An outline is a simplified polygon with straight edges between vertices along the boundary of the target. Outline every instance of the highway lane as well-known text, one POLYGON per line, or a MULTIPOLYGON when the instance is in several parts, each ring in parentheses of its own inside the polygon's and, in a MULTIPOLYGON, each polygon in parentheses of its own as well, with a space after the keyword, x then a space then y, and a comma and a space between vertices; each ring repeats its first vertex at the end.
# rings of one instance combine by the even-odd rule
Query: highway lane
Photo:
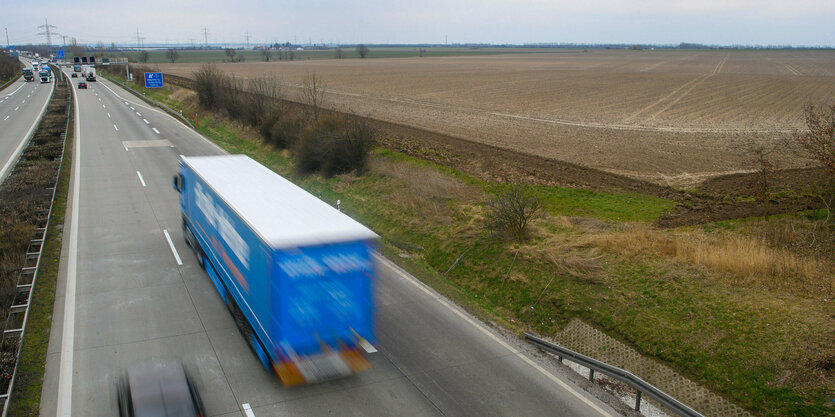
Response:
MULTIPOLYGON (((259 364, 234 325, 233 320, 183 240, 177 194, 170 181, 177 168, 177 155, 218 155, 221 150, 160 111, 151 108, 113 84, 103 81, 89 84, 89 90, 75 90, 78 102, 80 153, 77 199, 70 204, 78 209, 76 264, 63 254, 41 411, 45 416, 70 414, 55 411, 69 406, 75 416, 116 415, 114 380, 123 367, 150 359, 181 358, 195 374, 210 416, 243 416, 242 404, 249 404, 256 416, 315 415, 549 415, 594 416, 618 414, 543 366, 522 345, 502 337, 386 261, 381 261, 377 295, 379 352, 368 356, 374 368, 352 378, 286 389, 259 364), (63 344, 65 323, 71 323, 73 344, 63 344), (176 256, 165 238, 170 234, 176 256), (75 291, 66 294, 68 281, 75 291)), ((65 227, 65 254, 74 241, 72 227, 65 227)))
POLYGON ((44 112, 55 83, 41 84, 37 81, 31 82, 24 82, 22 77, 0 92, 0 182, 5 180, 34 131, 41 116, 44 112))

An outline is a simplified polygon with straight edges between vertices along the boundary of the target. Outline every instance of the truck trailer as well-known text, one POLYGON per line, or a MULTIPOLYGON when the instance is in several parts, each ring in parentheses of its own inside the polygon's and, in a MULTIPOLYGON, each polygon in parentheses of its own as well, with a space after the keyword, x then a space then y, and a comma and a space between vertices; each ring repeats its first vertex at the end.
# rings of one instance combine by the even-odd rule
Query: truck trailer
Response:
POLYGON ((375 329, 374 289, 376 280, 376 233, 253 160, 243 155, 180 157, 180 172, 174 176, 174 187, 179 193, 184 237, 230 311, 241 332, 264 367, 275 373, 285 386, 349 376, 371 367, 364 353, 374 353, 375 329))

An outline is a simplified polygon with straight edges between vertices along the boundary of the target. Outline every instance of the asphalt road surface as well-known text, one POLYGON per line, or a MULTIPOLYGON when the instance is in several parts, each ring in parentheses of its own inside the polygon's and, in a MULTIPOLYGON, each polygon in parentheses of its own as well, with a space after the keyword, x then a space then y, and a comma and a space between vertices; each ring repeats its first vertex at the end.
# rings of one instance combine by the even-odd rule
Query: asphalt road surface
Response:
POLYGON ((177 193, 171 188, 178 155, 213 155, 223 151, 170 117, 150 107, 117 86, 101 78, 86 90, 74 89, 77 99, 77 143, 67 219, 41 410, 41 416, 117 416, 115 378, 125 367, 151 359, 180 358, 194 374, 209 416, 247 416, 246 403, 254 416, 595 416, 618 415, 611 408, 567 381, 530 353, 533 349, 498 334, 382 258, 377 288, 379 352, 368 355, 373 369, 349 378, 312 385, 284 388, 274 376, 263 369, 239 332, 225 306, 183 239, 177 193))
POLYGON ((5 180, 37 126, 38 121, 45 110, 54 85, 52 82, 42 84, 37 81, 24 82, 22 77, 0 91, 0 182, 5 180))

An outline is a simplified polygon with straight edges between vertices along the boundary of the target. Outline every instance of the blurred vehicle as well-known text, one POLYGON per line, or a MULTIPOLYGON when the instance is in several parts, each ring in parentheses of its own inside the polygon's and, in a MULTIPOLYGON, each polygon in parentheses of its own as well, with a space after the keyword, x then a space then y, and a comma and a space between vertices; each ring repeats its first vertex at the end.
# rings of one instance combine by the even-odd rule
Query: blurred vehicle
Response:
POLYGON ((51 80, 51 72, 46 69, 42 69, 39 71, 39 75, 40 83, 49 83, 51 80))
POLYGON ((373 352, 374 328, 375 240, 378 236, 368 228, 245 155, 180 157, 181 171, 174 178, 174 188, 179 192, 184 236, 230 311, 241 332, 265 368, 273 371, 285 386, 349 376, 371 367, 361 351, 373 352))
POLYGON ((82 66, 77 64, 73 66, 73 71, 76 72, 81 72, 82 70, 82 66))
POLYGON ((86 89, 88 88, 86 82, 82 82, 84 81, 78 83, 78 88, 81 89, 86 89))
POLYGON ((96 80, 96 73, 94 68, 90 67, 86 69, 86 80, 89 82, 95 82, 96 80))
POLYGON ((30 68, 24 68, 23 71, 24 82, 34 81, 34 71, 30 68))
POLYGON ((72 73, 71 76, 73 78, 78 78, 78 74, 76 73, 72 73))
POLYGON ((143 363, 130 368, 117 380, 117 400, 120 417, 205 417, 204 407, 191 377, 180 362, 173 361, 143 363))

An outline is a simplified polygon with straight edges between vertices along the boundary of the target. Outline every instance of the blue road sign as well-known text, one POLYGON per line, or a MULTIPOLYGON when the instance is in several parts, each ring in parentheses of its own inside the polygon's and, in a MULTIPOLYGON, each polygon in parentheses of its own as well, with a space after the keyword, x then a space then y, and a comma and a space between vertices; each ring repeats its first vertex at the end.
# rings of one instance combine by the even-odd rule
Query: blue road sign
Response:
POLYGON ((63 50, 58 50, 57 53, 57 58, 62 60, 65 59, 64 52, 63 50))
POLYGON ((162 73, 158 72, 154 73, 145 73, 145 88, 159 88, 163 87, 163 78, 162 73))
POLYGON ((10 45, 9 47, 10 51, 11 51, 15 50, 15 46, 14 45, 10 45))

